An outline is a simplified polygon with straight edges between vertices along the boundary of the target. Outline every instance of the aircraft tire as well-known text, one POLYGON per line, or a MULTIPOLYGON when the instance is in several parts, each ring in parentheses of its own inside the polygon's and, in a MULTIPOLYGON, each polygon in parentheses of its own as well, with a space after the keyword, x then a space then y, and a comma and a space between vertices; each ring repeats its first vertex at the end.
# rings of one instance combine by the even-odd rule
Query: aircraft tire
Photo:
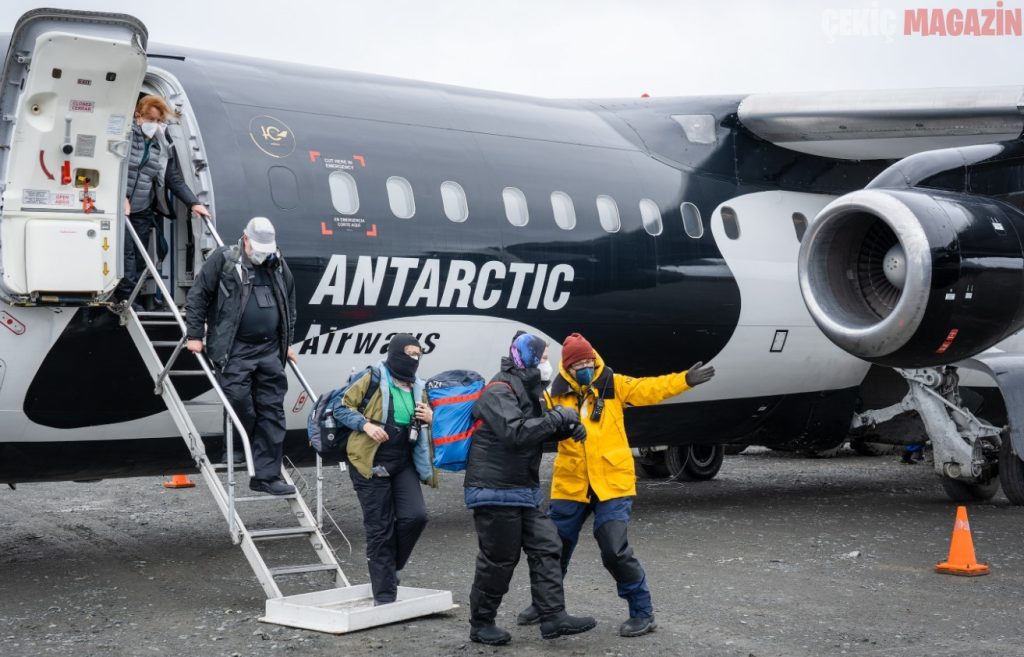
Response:
POLYGON ((714 478, 718 473, 722 465, 725 453, 723 445, 677 445, 666 450, 665 463, 673 479, 680 481, 706 481, 714 478))
POLYGON ((1000 481, 998 477, 993 477, 986 482, 978 483, 968 483, 940 475, 940 482, 948 497, 953 501, 959 503, 982 502, 990 500, 999 489, 1000 481))
POLYGON ((1004 493, 1010 502, 1015 505, 1024 505, 1024 462, 1013 451, 1010 437, 1004 433, 1000 450, 999 465, 999 477, 1004 493))

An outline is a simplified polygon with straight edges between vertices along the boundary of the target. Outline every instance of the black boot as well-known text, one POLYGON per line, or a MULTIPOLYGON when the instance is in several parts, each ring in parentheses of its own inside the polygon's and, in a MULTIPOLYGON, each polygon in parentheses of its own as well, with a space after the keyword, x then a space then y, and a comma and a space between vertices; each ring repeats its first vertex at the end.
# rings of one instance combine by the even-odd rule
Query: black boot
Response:
POLYGON ((471 626, 470 637, 470 641, 489 645, 504 645, 510 642, 512 637, 509 632, 497 627, 494 623, 481 626, 471 626))
POLYGON ((288 495, 293 494, 297 491, 294 486, 287 484, 280 478, 269 480, 264 480, 251 478, 249 484, 250 489, 254 491, 265 492, 274 495, 288 495))
POLYGON ((517 625, 524 626, 534 625, 540 622, 541 616, 539 609, 535 605, 531 604, 517 615, 517 625))
POLYGON ((623 637, 636 637, 653 631, 658 627, 653 616, 645 617, 632 617, 620 625, 619 634, 623 637))
POLYGON ((544 639, 553 639, 561 636, 579 634, 591 630, 596 626, 596 620, 592 617, 578 617, 572 616, 563 611, 542 621, 541 626, 541 634, 544 639))

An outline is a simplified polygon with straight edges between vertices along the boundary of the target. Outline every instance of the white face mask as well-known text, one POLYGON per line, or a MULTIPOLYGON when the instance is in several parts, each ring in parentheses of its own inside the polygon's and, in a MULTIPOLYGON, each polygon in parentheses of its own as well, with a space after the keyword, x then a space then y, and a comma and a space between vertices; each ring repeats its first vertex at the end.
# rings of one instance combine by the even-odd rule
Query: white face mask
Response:
POLYGON ((540 376, 542 381, 551 381, 553 376, 553 368, 550 361, 544 361, 539 364, 538 368, 540 372, 540 376))
POLYGON ((253 251, 249 258, 252 263, 258 266, 263 264, 271 254, 266 252, 253 251))
POLYGON ((152 138, 157 132, 160 125, 156 122, 147 121, 140 124, 141 130, 147 139, 152 138))

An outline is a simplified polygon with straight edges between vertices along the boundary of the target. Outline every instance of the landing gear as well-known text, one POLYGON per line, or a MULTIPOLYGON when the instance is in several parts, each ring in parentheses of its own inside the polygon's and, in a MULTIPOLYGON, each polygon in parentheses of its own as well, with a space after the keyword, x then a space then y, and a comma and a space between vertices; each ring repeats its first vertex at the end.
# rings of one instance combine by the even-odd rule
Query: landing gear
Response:
POLYGON ((677 445, 669 448, 665 453, 665 464, 672 478, 681 481, 704 481, 712 479, 717 475, 723 463, 725 453, 723 445, 677 445))
POLYGON ((948 497, 953 501, 959 503, 982 502, 990 500, 998 491, 1000 484, 999 478, 994 476, 983 482, 970 483, 940 475, 940 482, 948 497))
MULTIPOLYGON (((903 369, 895 370, 906 379, 909 390, 901 402, 890 407, 866 411, 855 416, 851 429, 863 431, 912 411, 918 413, 933 447, 934 467, 948 496, 956 502, 981 501, 991 499, 999 487, 1000 456, 1001 446, 1010 440, 999 437, 1003 430, 978 419, 962 402, 958 386, 959 378, 954 367, 903 369)), ((1016 504, 1024 504, 1024 475, 1024 464, 1009 462, 1008 469, 1018 468, 1017 484, 1020 497, 1016 504)))

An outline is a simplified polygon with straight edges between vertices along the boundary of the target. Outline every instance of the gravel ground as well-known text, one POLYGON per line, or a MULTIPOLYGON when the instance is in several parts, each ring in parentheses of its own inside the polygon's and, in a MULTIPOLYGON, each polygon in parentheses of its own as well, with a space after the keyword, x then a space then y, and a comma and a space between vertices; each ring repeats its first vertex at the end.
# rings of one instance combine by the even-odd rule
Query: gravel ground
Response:
MULTIPOLYGON (((833 459, 798 459, 761 449, 727 459, 717 480, 696 485, 641 480, 630 535, 652 585, 659 630, 636 640, 616 636, 625 611, 589 537, 582 540, 566 582, 569 611, 597 616, 598 627, 587 634, 544 642, 536 628, 514 627, 515 613, 529 602, 526 562, 521 563, 499 618, 514 636, 512 646, 492 649, 468 642, 468 594, 476 549, 471 517, 461 504, 461 475, 444 474, 441 490, 426 492, 431 521, 402 579, 405 585, 452 589, 458 608, 449 613, 340 637, 261 624, 262 593, 202 484, 191 490, 166 491, 154 477, 88 483, 38 484, 0 492, 0 657, 65 656, 398 655, 682 655, 811 657, 824 655, 987 656, 1024 655, 1024 549, 1024 509, 1011 507, 1000 493, 992 503, 971 506, 971 525, 979 560, 993 568, 986 578, 955 578, 932 573, 933 564, 946 556, 954 513, 929 466, 901 466, 895 457, 861 457, 845 452, 833 459)), ((366 582, 360 515, 347 476, 331 470, 327 481, 328 504, 352 543, 352 553, 339 536, 333 538, 352 582, 366 582)), ((550 456, 542 475, 550 478, 550 456)))

